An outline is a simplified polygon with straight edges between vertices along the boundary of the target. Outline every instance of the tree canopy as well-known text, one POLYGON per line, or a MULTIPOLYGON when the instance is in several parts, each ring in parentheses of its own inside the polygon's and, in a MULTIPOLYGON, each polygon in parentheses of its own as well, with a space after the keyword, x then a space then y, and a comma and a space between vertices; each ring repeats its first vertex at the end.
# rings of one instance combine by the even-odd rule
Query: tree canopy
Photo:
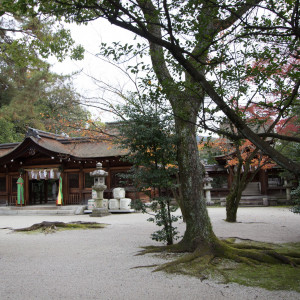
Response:
POLYGON ((22 9, 26 4, 17 5, 11 1, 1 1, 0 8, 0 49, 1 65, 9 65, 12 63, 20 67, 28 67, 41 64, 41 59, 47 58, 51 55, 56 57, 61 62, 66 56, 70 56, 74 59, 82 59, 84 50, 81 45, 76 45, 71 37, 70 32, 64 28, 61 24, 51 17, 43 15, 32 9, 22 9))
MULTIPOLYGON (((83 127, 84 127, 89 117, 89 112, 82 107, 80 95, 76 92, 68 76, 63 76, 52 73, 46 68, 42 70, 33 70, 18 74, 17 78, 9 77, 9 85, 4 91, 0 91, 0 96, 5 97, 5 101, 0 106, 0 115, 2 123, 7 130, 1 132, 1 143, 19 141, 23 139, 28 127, 31 127, 56 133, 75 134, 83 127)), ((10 76, 6 72, 0 74, 10 76)), ((13 69, 17 72, 17 67, 13 69)))
MULTIPOLYGON (((299 12, 298 1, 262 1, 258 0, 238 1, 161 1, 155 2, 142 0, 138 1, 45 1, 16 1, 15 9, 26 13, 31 9, 71 21, 82 23, 99 18, 104 18, 113 24, 130 31, 148 41, 153 68, 159 82, 169 99, 177 99, 171 102, 175 114, 190 121, 177 106, 189 90, 189 105, 198 111, 203 102, 203 93, 205 93, 237 128, 239 132, 281 165, 290 170, 300 172, 300 167, 278 152, 248 127, 244 116, 236 112, 231 105, 233 100, 242 100, 246 98, 251 87, 257 83, 256 94, 260 95, 257 101, 262 105, 275 107, 280 118, 296 100, 299 87, 299 80, 297 75, 299 34, 298 19, 299 12), (230 93, 231 101, 227 101, 225 93, 228 85, 235 90, 230 93), (280 97, 275 101, 265 100, 268 95, 276 93, 280 97), (290 65, 284 77, 278 75, 278 70, 290 65), (254 78, 251 84, 246 85, 245 79, 250 77, 254 78), (218 78, 222 78, 224 84, 218 84, 218 78), (238 72, 238 80, 233 80, 238 72), (215 78, 208 74, 215 74, 215 78)), ((116 57, 140 54, 145 47, 141 44, 131 45, 121 45, 116 43, 110 52, 116 57)))
POLYGON ((68 133, 75 129, 69 129, 71 123, 79 120, 83 123, 89 115, 80 105, 80 96, 76 93, 69 76, 61 76, 50 71, 50 65, 44 60, 50 55, 54 55, 60 60, 72 53, 73 57, 80 59, 83 51, 81 46, 76 47, 68 32, 48 17, 30 13, 21 15, 19 11, 10 6, 4 0, 1 4, 0 35, 0 109, 1 123, 3 130, 0 138, 2 143, 20 141, 29 126, 44 130, 48 130, 53 132, 68 133))

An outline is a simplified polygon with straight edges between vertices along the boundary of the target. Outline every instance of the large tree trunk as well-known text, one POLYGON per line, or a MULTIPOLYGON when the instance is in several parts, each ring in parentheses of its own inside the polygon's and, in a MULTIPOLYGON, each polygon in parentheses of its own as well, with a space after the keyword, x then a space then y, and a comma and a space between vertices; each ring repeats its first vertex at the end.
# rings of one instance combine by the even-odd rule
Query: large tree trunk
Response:
MULTIPOLYGON (((255 149, 245 162, 241 159, 240 159, 235 172, 233 183, 231 187, 230 192, 226 198, 226 222, 236 222, 237 216, 237 212, 238 208, 242 195, 242 193, 246 187, 249 182, 251 182, 260 169, 258 166, 255 171, 250 174, 250 165, 252 160, 258 152, 258 149, 255 149), (241 173, 243 166, 244 168, 243 173, 241 173)), ((240 156, 239 150, 237 149, 238 156, 240 156)))
POLYGON ((243 191, 246 185, 246 177, 242 176, 241 175, 241 171, 243 163, 244 162, 240 161, 239 162, 237 166, 237 170, 235 171, 233 183, 230 189, 230 191, 227 197, 226 198, 226 221, 229 222, 236 222, 237 212, 241 197, 243 191))
MULTIPOLYGON (((200 162, 198 149, 197 145, 195 124, 194 120, 183 120, 177 117, 175 120, 176 124, 176 132, 178 136, 178 162, 182 196, 182 200, 180 204, 183 216, 186 223, 186 230, 180 245, 187 251, 193 251, 198 248, 213 248, 215 243, 217 242, 217 239, 213 232, 205 201, 204 199, 203 188, 204 168, 200 162)), ((191 111, 190 115, 194 113, 191 111)))
POLYGON ((238 188, 234 188, 229 194, 226 198, 226 221, 229 222, 236 222, 237 216, 237 212, 238 208, 241 198, 242 193, 242 189, 238 188))
MULTIPOLYGON (((211 252, 215 248, 218 241, 213 231, 206 207, 206 203, 204 199, 203 190, 204 169, 200 162, 196 136, 197 115, 204 100, 204 89, 198 84, 186 73, 186 82, 187 87, 185 91, 181 91, 173 78, 169 72, 164 55, 164 51, 162 46, 149 40, 150 52, 153 68, 158 80, 163 88, 163 90, 171 104, 175 119, 176 135, 178 139, 178 154, 177 158, 179 170, 180 190, 181 194, 180 205, 184 219, 186 223, 186 229, 182 241, 178 244, 182 250, 191 251, 202 248, 211 252)), ((147 29, 157 38, 162 38, 159 15, 155 13, 155 9, 151 1, 147 1, 142 4, 147 22, 147 29), (152 10, 154 14, 149 14, 152 10)), ((203 73, 204 66, 197 64, 198 71, 203 73)), ((207 58, 205 52, 201 54, 204 61, 207 58)))
POLYGON ((162 84, 170 102, 174 113, 175 121, 176 135, 178 139, 178 153, 177 158, 179 170, 180 192, 181 193, 180 206, 186 225, 186 230, 183 239, 178 245, 182 250, 191 251, 201 248, 211 252, 215 248, 218 241, 213 232, 209 216, 206 207, 206 203, 204 199, 203 188, 204 168, 200 162, 199 154, 196 137, 196 130, 197 118, 201 103, 204 101, 204 94, 200 86, 197 93, 180 92, 177 88, 166 68, 162 49, 154 44, 150 44, 152 62, 154 70, 159 80, 162 84), (193 97, 198 97, 196 101, 193 97))

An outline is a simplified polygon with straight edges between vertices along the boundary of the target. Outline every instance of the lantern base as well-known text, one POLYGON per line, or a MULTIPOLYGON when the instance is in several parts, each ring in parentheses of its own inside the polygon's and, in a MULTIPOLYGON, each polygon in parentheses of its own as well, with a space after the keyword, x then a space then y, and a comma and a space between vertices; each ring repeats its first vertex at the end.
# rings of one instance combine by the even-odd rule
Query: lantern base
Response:
POLYGON ((107 208, 95 208, 92 210, 92 214, 91 212, 90 217, 101 217, 109 215, 110 213, 107 208))

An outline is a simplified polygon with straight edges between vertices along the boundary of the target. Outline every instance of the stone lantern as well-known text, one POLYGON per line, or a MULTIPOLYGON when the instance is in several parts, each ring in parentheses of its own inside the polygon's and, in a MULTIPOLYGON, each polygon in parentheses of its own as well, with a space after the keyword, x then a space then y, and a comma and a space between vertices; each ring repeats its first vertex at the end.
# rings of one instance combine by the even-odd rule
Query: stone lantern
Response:
POLYGON ((211 182, 214 180, 210 177, 209 176, 207 171, 205 174, 205 177, 203 181, 204 181, 204 186, 203 188, 205 192, 206 202, 207 205, 211 205, 215 203, 211 200, 211 193, 212 187, 211 182))
POLYGON ((284 179, 284 183, 283 187, 287 188, 286 189, 286 195, 287 201, 291 201, 291 195, 292 183, 291 185, 285 177, 284 179))
POLYGON ((108 173, 102 169, 102 165, 99 161, 96 165, 96 170, 92 172, 90 172, 90 176, 95 178, 94 179, 94 184, 92 188, 96 193, 95 197, 93 197, 95 201, 95 205, 96 207, 92 210, 92 214, 90 216, 94 217, 108 215, 109 213, 107 207, 103 207, 103 194, 104 190, 108 187, 105 184, 105 179, 108 175, 108 173))

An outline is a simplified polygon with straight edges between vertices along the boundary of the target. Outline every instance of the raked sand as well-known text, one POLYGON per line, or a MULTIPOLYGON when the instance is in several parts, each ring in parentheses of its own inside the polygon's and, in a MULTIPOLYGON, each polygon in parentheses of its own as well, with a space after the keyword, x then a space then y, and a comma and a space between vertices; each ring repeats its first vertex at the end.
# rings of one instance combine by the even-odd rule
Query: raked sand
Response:
MULTIPOLYGON (((136 213, 132 214, 116 214, 100 218, 92 218, 87 215, 79 216, 0 216, 0 228, 8 227, 17 228, 26 227, 42 221, 93 221, 110 224, 104 229, 63 231, 52 234, 33 234, 13 233, 8 229, 0 229, 0 300, 67 299, 74 300, 103 299, 146 300, 150 299, 173 300, 205 299, 209 300, 228 299, 246 300, 251 299, 281 300, 292 299, 300 299, 300 294, 295 292, 281 291, 269 291, 259 288, 246 287, 235 284, 219 284, 209 281, 201 281, 196 278, 178 275, 170 275, 163 272, 151 272, 154 268, 136 268, 136 267, 164 263, 163 259, 153 255, 135 256, 142 246, 156 244, 150 239, 150 235, 155 229, 155 225, 146 221, 147 215, 136 213)), ((263 241, 280 243, 287 242, 300 242, 300 215, 295 215, 285 208, 266 207, 262 208, 240 208, 238 212, 238 223, 232 224, 224 222, 225 214, 225 208, 208 208, 215 232, 220 237, 237 237, 263 241)), ((178 226, 184 233, 184 225, 181 221, 178 226)))

